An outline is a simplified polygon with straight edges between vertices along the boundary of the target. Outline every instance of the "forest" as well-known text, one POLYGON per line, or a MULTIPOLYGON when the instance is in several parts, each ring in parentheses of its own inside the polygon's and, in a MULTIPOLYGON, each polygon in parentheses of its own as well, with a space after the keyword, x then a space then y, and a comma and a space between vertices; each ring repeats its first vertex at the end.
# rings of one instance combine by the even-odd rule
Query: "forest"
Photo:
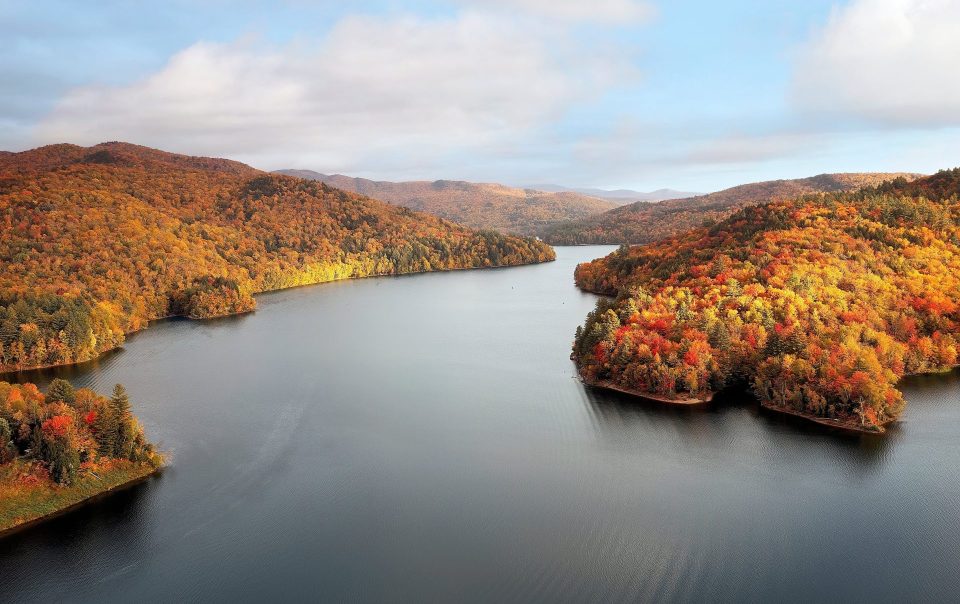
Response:
POLYGON ((85 388, 76 389, 67 381, 54 378, 44 394, 32 383, 20 384, 0 383, 0 530, 5 530, 67 508, 89 497, 156 472, 164 463, 163 457, 145 437, 142 427, 132 412, 129 396, 122 385, 116 384, 110 397, 105 397, 85 388))
POLYGON ((329 187, 323 183, 265 173, 233 161, 179 155, 123 143, 106 143, 87 148, 64 144, 0 155, 0 255, 5 261, 0 274, 0 372, 86 361, 122 344, 127 334, 145 328, 150 320, 175 315, 206 318, 254 310, 254 293, 348 278, 442 270, 506 266, 554 260, 553 249, 538 240, 474 230, 437 218, 329 187))
POLYGON ((713 225, 742 208, 763 203, 793 199, 806 194, 851 191, 868 186, 874 186, 899 177, 913 179, 920 175, 902 173, 841 173, 820 175, 801 179, 768 181, 742 185, 716 192, 683 199, 674 199, 658 202, 639 202, 620 207, 592 216, 559 223, 548 227, 540 233, 544 240, 554 245, 612 244, 640 244, 649 243, 680 234, 690 229, 713 225))
POLYGON ((389 203, 432 214, 476 229, 487 229, 523 235, 536 235, 557 224, 598 214, 617 206, 611 201, 572 191, 552 192, 512 187, 491 183, 477 183, 451 180, 398 182, 376 181, 339 175, 327 175, 308 170, 281 170, 280 173, 321 181, 331 186, 369 196, 389 203))
POLYGON ((764 406, 856 430, 880 432, 902 412, 905 400, 895 384, 905 375, 944 371, 957 365, 960 335, 960 168, 911 181, 904 178, 854 192, 813 195, 741 209, 724 221, 649 245, 622 248, 607 257, 577 266, 575 280, 581 288, 615 297, 601 300, 576 334, 573 354, 584 381, 673 400, 706 399, 726 387, 747 386, 764 406))

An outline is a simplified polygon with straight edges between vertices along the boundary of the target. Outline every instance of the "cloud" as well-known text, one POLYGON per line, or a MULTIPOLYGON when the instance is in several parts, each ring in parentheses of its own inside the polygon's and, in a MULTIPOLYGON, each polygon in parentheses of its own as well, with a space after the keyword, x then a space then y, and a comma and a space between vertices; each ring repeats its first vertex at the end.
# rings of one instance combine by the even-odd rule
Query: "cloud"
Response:
POLYGON ((454 154, 521 141, 577 103, 586 101, 622 79, 625 68, 618 58, 584 51, 566 35, 566 29, 505 19, 468 10, 452 18, 432 19, 413 17, 349 17, 339 21, 323 39, 275 46, 251 38, 227 44, 199 42, 174 55, 159 71, 129 85, 91 85, 70 90, 36 127, 36 142, 68 141, 86 144, 107 140, 125 140, 174 150, 237 157, 271 168, 276 160, 338 170, 379 169, 380 162, 399 161, 408 166, 432 166, 454 154))
POLYGON ((946 126, 960 124, 960 78, 956 77, 960 48, 960 3, 955 0, 854 0, 844 8, 834 10, 827 24, 801 50, 793 83, 793 97, 800 109, 808 113, 838 116, 853 116, 880 123, 898 126, 946 126))
POLYGON ((480 7, 493 7, 521 11, 552 19, 573 22, 596 22, 610 25, 623 24, 633 24, 646 21, 654 15, 654 9, 650 3, 640 0, 594 0, 590 1, 580 0, 463 0, 464 4, 480 7))
POLYGON ((700 145, 684 155, 683 161, 706 165, 743 164, 775 160, 813 151, 823 144, 823 136, 816 133, 794 132, 775 132, 757 135, 732 135, 716 139, 700 145))

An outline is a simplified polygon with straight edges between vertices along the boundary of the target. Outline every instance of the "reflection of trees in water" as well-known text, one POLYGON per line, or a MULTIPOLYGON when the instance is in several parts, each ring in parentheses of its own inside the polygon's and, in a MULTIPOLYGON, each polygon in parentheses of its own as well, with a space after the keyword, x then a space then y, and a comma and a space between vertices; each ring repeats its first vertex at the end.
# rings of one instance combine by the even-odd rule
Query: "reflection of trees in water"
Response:
POLYGON ((596 432, 605 440, 615 442, 635 442, 639 439, 650 440, 671 447, 680 447, 699 456, 713 452, 722 457, 729 457, 732 449, 741 448, 740 456, 754 457, 758 463, 764 463, 765 459, 776 458, 787 463, 803 463, 813 469, 819 466, 843 469, 856 479, 864 478, 880 469, 903 436, 903 429, 894 423, 883 436, 852 433, 821 425, 798 417, 763 409, 750 393, 742 389, 729 389, 717 394, 711 403, 700 405, 672 405, 615 392, 584 386, 584 393, 596 432))
POLYGON ((955 392, 960 389, 960 369, 953 369, 955 370, 943 373, 914 375, 904 378, 899 384, 900 389, 903 391, 909 407, 911 400, 911 395, 924 394, 942 395, 943 389, 949 389, 955 392))
MULTIPOLYGON (((24 557, 36 557, 37 563, 16 564, 22 568, 42 568, 42 561, 49 560, 52 554, 68 571, 83 574, 89 561, 85 556, 62 556, 54 554, 65 546, 83 551, 93 552, 107 548, 125 548, 132 552, 143 551, 151 544, 154 524, 146 512, 149 508, 150 494, 162 486, 163 471, 144 481, 123 489, 100 496, 60 516, 29 526, 6 537, 3 542, 9 551, 23 553, 24 557)), ((118 559, 118 569, 126 563, 118 559)))
MULTIPOLYGON (((80 387, 92 387, 88 380, 92 376, 100 376, 122 357, 126 351, 125 346, 105 352, 91 360, 68 365, 14 372, 0 373, 0 381, 15 383, 33 383, 43 390, 54 379, 64 379, 80 387)), ((250 312, 242 314, 196 320, 179 317, 173 317, 151 321, 147 328, 152 336, 161 324, 181 324, 176 327, 207 328, 220 328, 228 326, 237 327, 252 316, 250 312)), ((129 345, 133 339, 146 334, 145 330, 127 336, 125 345, 129 345)))

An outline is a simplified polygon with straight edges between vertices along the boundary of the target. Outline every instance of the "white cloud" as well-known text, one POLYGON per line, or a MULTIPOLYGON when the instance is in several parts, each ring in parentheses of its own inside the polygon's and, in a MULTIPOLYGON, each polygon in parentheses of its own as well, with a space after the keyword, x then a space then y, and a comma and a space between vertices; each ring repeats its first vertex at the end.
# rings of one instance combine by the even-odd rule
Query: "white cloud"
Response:
POLYGON ((71 90, 35 130, 37 142, 65 141, 88 144, 106 140, 124 140, 184 152, 234 156, 270 168, 290 161, 323 169, 379 169, 379 162, 400 161, 406 166, 432 166, 450 156, 473 149, 518 143, 574 105, 615 84, 625 75, 621 60, 581 51, 562 28, 534 24, 468 11, 450 19, 350 17, 339 22, 320 42, 302 41, 279 47, 249 39, 230 44, 197 43, 174 55, 161 70, 139 81, 123 86, 93 85, 71 90))
POLYGON ((792 132, 776 132, 756 135, 732 135, 716 139, 697 146, 684 156, 682 160, 704 165, 745 164, 779 159, 813 151, 824 143, 822 135, 812 133, 792 132))
POLYGON ((882 123, 913 126, 939 126, 960 124, 960 79, 957 74, 960 57, 960 3, 956 0, 854 0, 844 8, 834 10, 828 22, 801 51, 794 81, 794 98, 802 110, 815 113, 855 116, 882 123))
POLYGON ((642 0, 476 0, 463 0, 463 3, 481 7, 490 6, 527 12, 544 17, 565 21, 596 22, 607 24, 627 24, 645 21, 653 16, 654 10, 651 4, 642 0))

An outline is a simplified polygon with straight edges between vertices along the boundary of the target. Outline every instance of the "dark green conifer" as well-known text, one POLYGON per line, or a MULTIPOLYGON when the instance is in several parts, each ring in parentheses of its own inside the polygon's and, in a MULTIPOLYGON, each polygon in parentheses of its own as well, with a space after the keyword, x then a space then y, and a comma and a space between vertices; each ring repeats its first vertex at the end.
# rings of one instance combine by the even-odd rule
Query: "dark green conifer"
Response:
POLYGON ((73 405, 75 401, 75 391, 73 386, 68 381, 58 378, 51 381, 46 393, 46 402, 61 402, 69 405, 73 405))

